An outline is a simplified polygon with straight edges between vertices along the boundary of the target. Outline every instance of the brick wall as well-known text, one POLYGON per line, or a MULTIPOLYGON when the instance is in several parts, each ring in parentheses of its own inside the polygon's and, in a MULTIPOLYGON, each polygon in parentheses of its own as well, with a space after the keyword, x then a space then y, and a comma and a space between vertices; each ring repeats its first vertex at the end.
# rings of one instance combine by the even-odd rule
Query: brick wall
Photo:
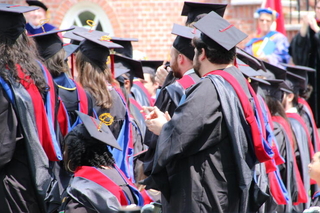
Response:
MULTIPOLYGON (((138 38, 140 42, 133 42, 134 49, 145 52, 148 59, 167 59, 170 47, 175 36, 170 34, 173 23, 184 24, 185 18, 180 16, 184 0, 90 0, 99 5, 108 15, 116 36, 123 37, 129 37, 138 38)), ((242 48, 248 40, 255 35, 257 23, 253 17, 254 11, 261 5, 228 5, 225 15, 226 19, 250 36, 238 45, 242 48)), ((50 9, 51 23, 59 27, 64 16, 70 8, 83 0, 42 0, 50 9)), ((5 3, 25 4, 25 1, 14 0, 0 1, 0 2, 5 3)), ((229 3, 231 0, 214 0, 215 3, 229 3)), ((196 2, 213 2, 213 0, 199 0, 196 2)), ((291 38, 293 33, 289 34, 291 38)))

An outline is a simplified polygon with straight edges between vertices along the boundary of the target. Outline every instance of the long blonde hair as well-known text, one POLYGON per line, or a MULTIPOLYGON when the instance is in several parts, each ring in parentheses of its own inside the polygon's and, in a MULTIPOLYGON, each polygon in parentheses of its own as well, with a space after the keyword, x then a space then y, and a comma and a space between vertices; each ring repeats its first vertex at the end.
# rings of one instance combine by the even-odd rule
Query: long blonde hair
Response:
POLYGON ((112 104, 112 98, 107 86, 108 79, 111 79, 111 73, 108 68, 108 67, 104 70, 102 70, 88 59, 80 50, 76 56, 76 68, 78 71, 78 76, 77 81, 94 97, 95 101, 95 105, 104 108, 110 108, 112 104))

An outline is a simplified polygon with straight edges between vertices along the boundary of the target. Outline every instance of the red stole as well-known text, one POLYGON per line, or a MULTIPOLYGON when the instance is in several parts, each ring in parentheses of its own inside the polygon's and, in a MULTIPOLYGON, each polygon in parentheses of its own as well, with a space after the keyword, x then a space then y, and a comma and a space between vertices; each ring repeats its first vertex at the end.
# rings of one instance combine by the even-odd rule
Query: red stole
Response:
MULTIPOLYGON (((210 74, 219 75, 224 78, 227 82, 231 84, 235 91, 238 97, 242 107, 246 120, 250 126, 252 138, 256 156, 257 158, 260 162, 264 162, 270 160, 271 158, 265 150, 262 141, 263 136, 261 131, 256 120, 254 112, 246 94, 241 86, 238 82, 233 76, 226 72, 221 70, 216 70, 210 72, 205 75, 204 76, 204 77, 210 74)), ((261 118, 261 115, 258 116, 261 118)))
POLYGON ((289 124, 283 117, 279 116, 272 116, 272 120, 275 122, 279 123, 284 129, 285 132, 283 133, 287 134, 288 138, 290 141, 290 142, 292 149, 291 149, 294 162, 294 169, 296 176, 297 182, 298 194, 297 201, 293 203, 293 205, 297 205, 301 203, 307 203, 308 199, 307 193, 306 192, 304 186, 299 169, 298 168, 294 152, 295 147, 294 144, 294 136, 293 136, 291 128, 289 124))
MULTIPOLYGON (((47 116, 42 97, 38 89, 34 83, 34 81, 29 77, 31 76, 26 76, 19 65, 17 64, 16 66, 21 85, 26 89, 30 96, 32 100, 34 111, 36 125, 40 142, 50 161, 58 161, 53 143, 53 142, 48 124, 47 116)), ((52 90, 54 94, 54 89, 50 89, 50 93, 52 90)))

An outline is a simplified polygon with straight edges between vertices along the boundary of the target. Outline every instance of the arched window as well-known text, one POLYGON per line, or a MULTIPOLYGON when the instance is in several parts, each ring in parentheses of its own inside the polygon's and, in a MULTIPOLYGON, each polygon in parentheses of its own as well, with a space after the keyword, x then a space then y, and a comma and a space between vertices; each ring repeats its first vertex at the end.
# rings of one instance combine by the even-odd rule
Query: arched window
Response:
POLYGON ((114 32, 111 24, 107 15, 103 9, 97 4, 90 2, 80 2, 71 7, 66 14, 61 24, 60 29, 64 29, 69 27, 73 25, 84 27, 88 26, 87 25, 86 21, 89 20, 93 20, 95 24, 92 29, 97 30, 103 31, 109 33, 110 35, 114 35, 114 32))

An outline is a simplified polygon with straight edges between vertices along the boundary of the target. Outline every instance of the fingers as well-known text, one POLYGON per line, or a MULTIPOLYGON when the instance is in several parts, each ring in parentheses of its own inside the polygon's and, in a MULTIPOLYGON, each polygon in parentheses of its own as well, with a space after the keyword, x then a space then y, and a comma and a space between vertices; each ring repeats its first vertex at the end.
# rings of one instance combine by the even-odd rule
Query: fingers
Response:
POLYGON ((168 121, 172 120, 171 119, 171 117, 169 113, 168 112, 167 110, 165 113, 165 117, 167 120, 168 121))
POLYGON ((160 86, 162 86, 168 74, 168 70, 166 70, 164 65, 163 65, 159 67, 158 68, 156 74, 155 80, 158 82, 160 86))

